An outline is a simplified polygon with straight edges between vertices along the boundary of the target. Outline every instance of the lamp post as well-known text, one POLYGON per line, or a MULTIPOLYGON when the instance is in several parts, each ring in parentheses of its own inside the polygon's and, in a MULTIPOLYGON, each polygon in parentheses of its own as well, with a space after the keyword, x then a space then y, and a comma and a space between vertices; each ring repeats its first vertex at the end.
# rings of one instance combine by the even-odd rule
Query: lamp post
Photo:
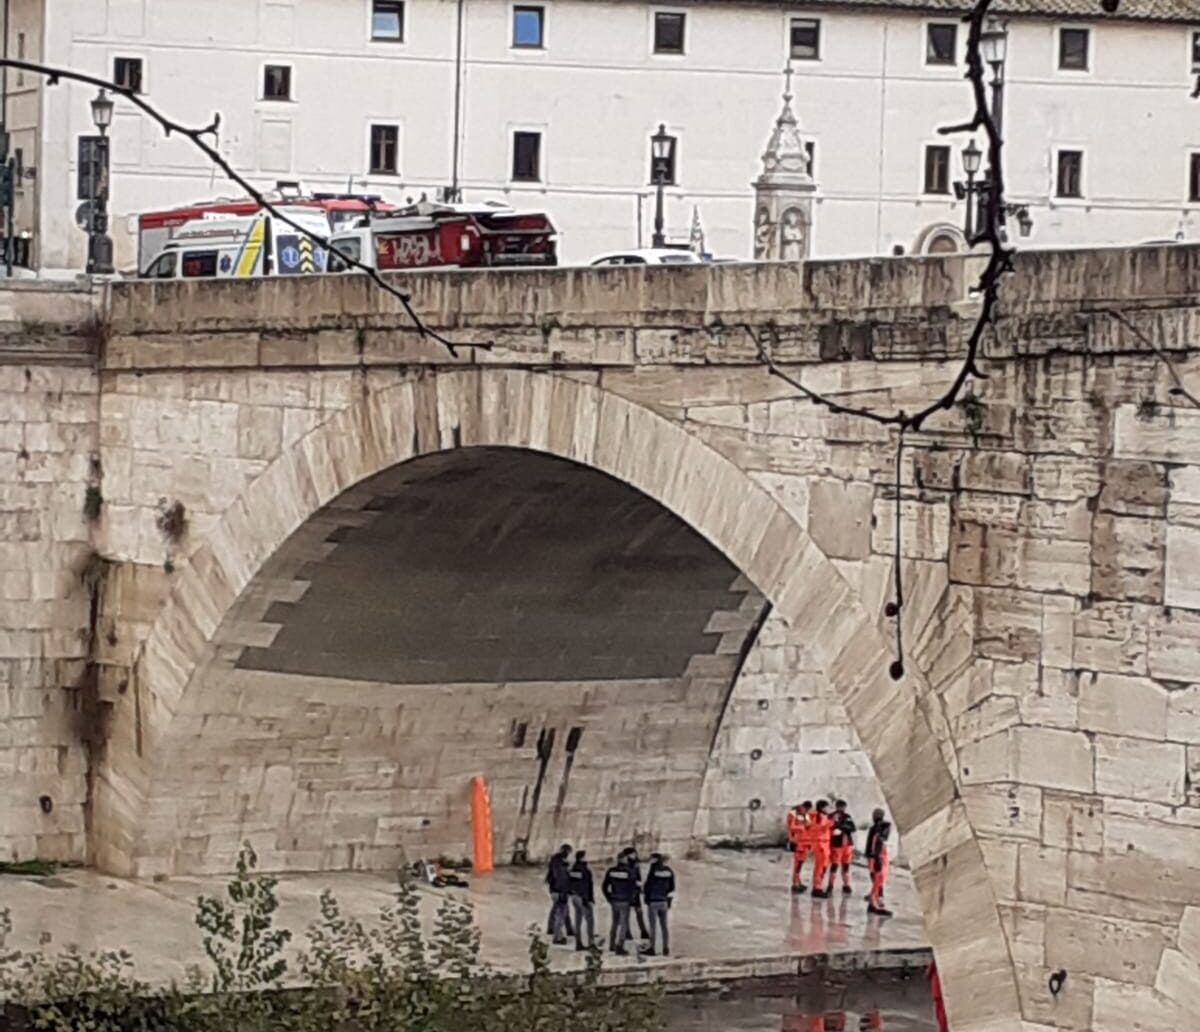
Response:
POLYGON ((105 89, 101 88, 91 103, 93 121, 101 137, 101 144, 94 155, 92 201, 89 235, 87 270, 89 274, 110 275, 114 272, 112 240, 107 234, 108 226, 107 206, 109 183, 109 169, 107 132, 112 122, 114 106, 105 89))
POLYGON ((667 133, 664 124, 660 124, 657 132, 651 138, 652 164, 652 181, 656 188, 656 203, 654 229, 652 244, 654 248, 665 248, 663 211, 664 189, 673 168, 676 143, 676 138, 667 133))
MULTIPOLYGON (((1003 118, 1005 74, 1008 34, 1005 25, 994 16, 990 15, 980 35, 980 49, 982 57, 991 68, 991 115, 998 136, 1003 140, 1003 118)), ((997 211, 1000 221, 999 229, 1002 239, 1005 234, 1004 222, 1009 215, 1017 219, 1019 234, 1026 238, 1032 233, 1033 223, 1028 206, 1006 202, 997 211)), ((989 167, 983 179, 974 189, 979 199, 976 205, 976 212, 982 207, 983 199, 991 189, 996 178, 991 167, 989 153, 989 167)), ((967 226, 972 226, 972 207, 968 198, 967 226)), ((964 169, 967 162, 967 151, 963 151, 964 169)), ((973 157, 977 169, 980 158, 973 157)), ((972 237, 969 229, 966 236, 972 237)), ((968 183, 972 178, 968 172, 968 183)))
POLYGON ((3 211, 5 223, 4 242, 4 259, 7 277, 11 279, 13 275, 14 257, 14 217, 15 191, 18 173, 15 155, 10 157, 11 135, 5 127, 0 127, 0 207, 3 211))
POLYGON ((990 83, 992 95, 992 117, 998 133, 1002 135, 1003 125, 1003 98, 1004 76, 1008 36, 1005 26, 993 16, 988 18, 986 25, 980 35, 980 48, 982 56, 992 70, 992 79, 990 83))
POLYGON ((975 228, 975 196, 978 191, 975 180, 981 165, 982 153, 972 138, 962 152, 962 162, 967 182, 956 184, 956 189, 965 199, 965 222, 964 231, 968 246, 973 239, 975 228))

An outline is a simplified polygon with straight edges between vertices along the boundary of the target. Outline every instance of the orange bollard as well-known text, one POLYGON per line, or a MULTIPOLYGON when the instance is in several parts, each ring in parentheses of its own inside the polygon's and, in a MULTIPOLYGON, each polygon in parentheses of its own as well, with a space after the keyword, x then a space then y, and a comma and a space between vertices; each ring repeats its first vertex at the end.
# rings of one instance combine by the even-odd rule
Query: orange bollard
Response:
POLYGON ((493 841, 490 803, 484 780, 481 776, 475 776, 471 783, 471 821, 473 845, 473 870, 475 874, 490 873, 493 869, 493 841))

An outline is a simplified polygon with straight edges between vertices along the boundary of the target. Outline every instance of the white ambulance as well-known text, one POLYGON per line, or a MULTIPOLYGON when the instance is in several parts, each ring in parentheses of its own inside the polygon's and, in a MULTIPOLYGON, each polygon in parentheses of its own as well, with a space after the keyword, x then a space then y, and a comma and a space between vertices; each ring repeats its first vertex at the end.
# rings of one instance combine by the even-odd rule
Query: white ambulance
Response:
MULTIPOLYGON (((140 274, 141 278, 160 279, 241 278, 324 273, 326 267, 326 250, 294 227, 263 211, 253 215, 232 215, 207 213, 180 226, 161 251, 140 274)), ((328 216, 318 209, 289 207, 279 209, 289 219, 318 237, 327 239, 332 231, 328 216)))

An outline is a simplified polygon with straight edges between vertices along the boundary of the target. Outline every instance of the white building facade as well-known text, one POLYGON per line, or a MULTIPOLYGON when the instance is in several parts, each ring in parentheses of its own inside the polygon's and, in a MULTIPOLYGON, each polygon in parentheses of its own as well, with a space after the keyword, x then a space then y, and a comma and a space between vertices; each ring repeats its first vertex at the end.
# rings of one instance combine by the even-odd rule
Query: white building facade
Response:
MULTIPOLYGON (((678 141, 673 181, 666 189, 667 238, 685 242, 697 208, 712 254, 751 258, 755 217, 753 188, 776 117, 789 61, 800 132, 812 146, 813 212, 808 251, 817 257, 910 253, 951 246, 966 214, 954 191, 966 138, 940 136, 938 128, 970 117, 973 99, 963 78, 964 4, 954 0, 762 3, 755 0, 699 0, 661 5, 640 0, 223 0, 7 0, 7 53, 139 86, 146 99, 175 121, 204 126, 220 111, 219 148, 239 171, 262 186, 298 179, 309 190, 369 192, 397 201, 457 185, 466 200, 493 198, 547 210, 559 229, 562 261, 585 261, 594 253, 649 244, 654 208, 649 139, 661 122, 678 141)), ((1200 239, 1200 103, 1189 98, 1200 52, 1199 0, 1123 0, 1116 15, 1103 14, 1098 0, 996 0, 1008 31, 1004 112, 1009 200, 1027 205, 1033 220, 1030 247, 1200 239)), ((96 91, 9 71, 2 107, 25 166, 14 224, 31 235, 34 264, 45 269, 83 269, 87 237, 77 226, 77 139, 94 133, 89 102, 96 91)), ((135 213, 237 193, 185 139, 171 137, 120 98, 111 133, 111 227, 120 269, 136 264, 135 213)))

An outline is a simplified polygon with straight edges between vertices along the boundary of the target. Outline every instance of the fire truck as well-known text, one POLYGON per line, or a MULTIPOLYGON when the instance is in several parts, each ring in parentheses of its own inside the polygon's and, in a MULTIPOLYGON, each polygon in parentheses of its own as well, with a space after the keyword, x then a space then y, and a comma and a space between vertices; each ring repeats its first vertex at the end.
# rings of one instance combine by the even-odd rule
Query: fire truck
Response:
POLYGON ((547 215, 540 212, 520 212, 500 203, 464 204, 437 203, 424 200, 390 212, 374 211, 356 219, 352 226, 332 235, 328 272, 353 271, 345 257, 382 271, 443 267, 552 266, 557 264, 555 230, 547 215))
MULTIPOLYGON (((206 202, 165 210, 144 213, 138 217, 138 271, 144 276, 151 261, 164 252, 167 246, 184 227, 197 222, 223 216, 235 219, 258 216, 261 205, 251 199, 206 202)), ((337 231, 357 222, 372 212, 389 212, 397 209, 376 195, 319 193, 305 195, 297 189, 281 190, 267 199, 291 209, 309 209, 328 218, 328 227, 322 235, 337 231)))

